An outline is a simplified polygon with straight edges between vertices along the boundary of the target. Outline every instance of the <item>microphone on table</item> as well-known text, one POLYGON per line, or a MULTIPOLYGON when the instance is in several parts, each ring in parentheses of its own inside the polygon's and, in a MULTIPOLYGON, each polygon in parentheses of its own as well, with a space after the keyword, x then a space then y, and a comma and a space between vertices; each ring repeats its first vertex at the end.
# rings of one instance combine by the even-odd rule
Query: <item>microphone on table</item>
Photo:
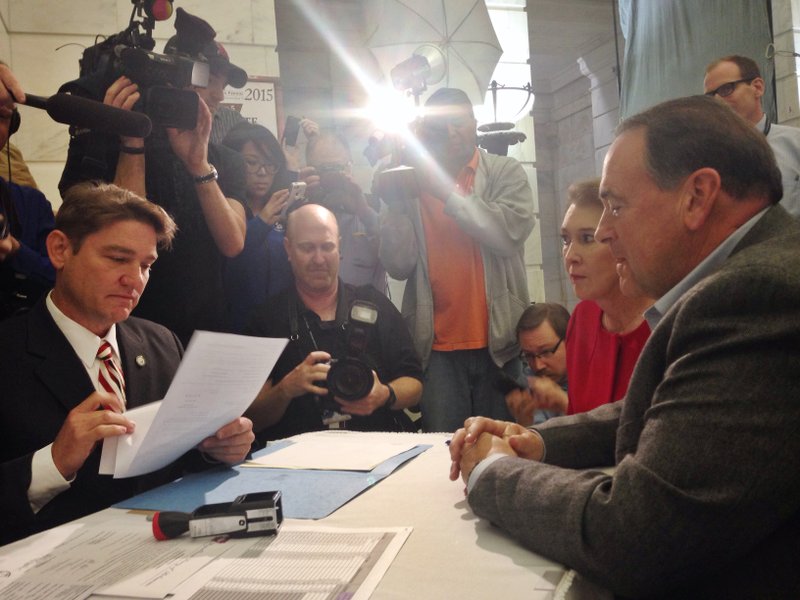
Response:
POLYGON ((25 93, 25 105, 46 111, 51 118, 57 122, 101 132, 117 134, 122 136, 143 138, 148 136, 152 129, 152 123, 147 115, 137 112, 122 109, 104 104, 100 102, 79 96, 63 93, 58 93, 47 98, 25 93))

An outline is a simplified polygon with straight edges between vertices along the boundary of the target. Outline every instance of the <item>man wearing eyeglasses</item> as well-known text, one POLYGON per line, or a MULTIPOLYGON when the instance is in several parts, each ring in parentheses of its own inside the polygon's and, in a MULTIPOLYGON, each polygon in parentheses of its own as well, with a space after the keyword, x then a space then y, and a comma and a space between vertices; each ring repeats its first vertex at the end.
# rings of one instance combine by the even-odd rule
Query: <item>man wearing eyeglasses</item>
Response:
POLYGON ((334 213, 339 226, 341 259, 340 276, 343 282, 354 286, 371 285, 386 296, 387 292, 386 272, 378 256, 379 236, 378 214, 369 204, 361 188, 352 177, 352 163, 349 145, 343 137, 330 132, 322 132, 309 140, 306 150, 306 164, 315 170, 307 180, 308 185, 307 196, 309 201, 324 206, 334 213))
POLYGON ((750 58, 737 55, 732 55, 718 59, 710 64, 706 69, 704 81, 704 94, 720 99, 730 106, 734 111, 765 134, 774 153, 781 173, 784 193, 781 202, 785 209, 796 218, 800 218, 800 129, 771 123, 769 117, 763 112, 761 99, 765 91, 765 83, 756 62, 750 58))
POLYGON ((516 388, 506 394, 506 403, 517 423, 525 426, 541 422, 553 416, 566 413, 568 408, 567 381, 567 363, 565 339, 570 315, 564 307, 556 303, 538 303, 530 306, 524 311, 516 327, 517 337, 521 350, 520 357, 534 375, 528 377, 528 389, 516 388))

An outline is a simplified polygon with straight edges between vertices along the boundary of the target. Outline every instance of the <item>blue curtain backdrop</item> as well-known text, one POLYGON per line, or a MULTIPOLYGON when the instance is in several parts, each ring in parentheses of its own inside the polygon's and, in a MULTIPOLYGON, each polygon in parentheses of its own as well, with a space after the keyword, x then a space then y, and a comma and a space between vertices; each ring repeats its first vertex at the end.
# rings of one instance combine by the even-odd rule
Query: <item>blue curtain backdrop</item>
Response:
POLYGON ((774 122, 775 116, 773 89, 774 65, 765 55, 767 46, 771 41, 767 0, 619 0, 620 26, 625 39, 625 45, 620 104, 620 117, 624 118, 668 99, 702 93, 705 67, 714 60, 725 55, 736 54, 752 57, 760 66, 767 89, 763 102, 764 109, 774 122))

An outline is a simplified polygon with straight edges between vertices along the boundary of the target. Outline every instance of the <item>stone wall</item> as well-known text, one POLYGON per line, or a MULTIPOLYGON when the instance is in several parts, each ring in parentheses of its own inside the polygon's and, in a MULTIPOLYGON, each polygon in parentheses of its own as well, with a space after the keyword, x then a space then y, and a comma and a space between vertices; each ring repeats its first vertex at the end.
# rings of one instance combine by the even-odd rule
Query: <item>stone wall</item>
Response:
POLYGON ((777 52, 775 58, 776 98, 778 123, 800 127, 800 81, 798 73, 798 59, 791 54, 800 51, 800 0, 772 0, 772 9, 774 45, 777 52))
POLYGON ((604 43, 587 51, 573 64, 549 82, 550 89, 536 93, 535 113, 539 198, 542 232, 542 245, 545 293, 547 301, 558 302, 572 308, 576 302, 562 265, 560 227, 565 207, 566 190, 571 183, 596 176, 601 173, 602 163, 618 119, 619 98, 615 74, 616 65, 613 39, 611 35, 604 43))
MULTIPOLYGON (((542 246, 545 294, 547 300, 562 303, 571 309, 576 302, 561 261, 559 232, 567 188, 572 181, 601 175, 603 161, 619 118, 619 97, 616 79, 616 55, 612 30, 609 36, 588 48, 579 48, 579 58, 555 77, 538 85, 534 75, 536 139, 539 206, 542 223, 542 246)), ((798 59, 789 53, 800 52, 800 0, 772 0, 775 47, 779 52, 775 57, 778 122, 800 127, 800 85, 798 77, 798 59)), ((625 45, 620 36, 620 49, 625 45)))

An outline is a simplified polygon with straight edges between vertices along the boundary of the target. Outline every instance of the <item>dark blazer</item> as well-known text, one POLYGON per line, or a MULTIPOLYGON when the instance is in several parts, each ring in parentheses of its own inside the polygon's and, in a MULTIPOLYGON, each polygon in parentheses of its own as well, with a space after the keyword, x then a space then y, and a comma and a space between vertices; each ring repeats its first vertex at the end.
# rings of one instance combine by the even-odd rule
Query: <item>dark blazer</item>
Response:
MULTIPOLYGON (((99 510, 148 488, 175 478, 179 473, 169 468, 141 477, 115 480, 111 477, 97 475, 101 445, 97 446, 77 475, 70 488, 57 496, 34 515, 28 503, 27 492, 31 478, 32 453, 54 441, 68 413, 94 391, 94 387, 82 363, 51 317, 42 300, 28 314, 0 323, 0 509, 3 523, 0 529, 0 544, 99 510)), ((183 348, 174 334, 160 325, 133 317, 117 325, 117 334, 126 386, 126 400, 129 409, 163 398, 181 359, 183 348)))
POLYGON ((533 550, 569 566, 622 596, 682 598, 800 598, 800 226, 780 207, 772 207, 748 233, 722 266, 683 295, 655 328, 637 363, 625 399, 584 414, 552 420, 537 428, 545 439, 547 465, 515 458, 499 459, 488 467, 471 490, 469 501, 475 512, 504 528, 533 550), (613 477, 599 472, 571 470, 616 463, 613 477))

